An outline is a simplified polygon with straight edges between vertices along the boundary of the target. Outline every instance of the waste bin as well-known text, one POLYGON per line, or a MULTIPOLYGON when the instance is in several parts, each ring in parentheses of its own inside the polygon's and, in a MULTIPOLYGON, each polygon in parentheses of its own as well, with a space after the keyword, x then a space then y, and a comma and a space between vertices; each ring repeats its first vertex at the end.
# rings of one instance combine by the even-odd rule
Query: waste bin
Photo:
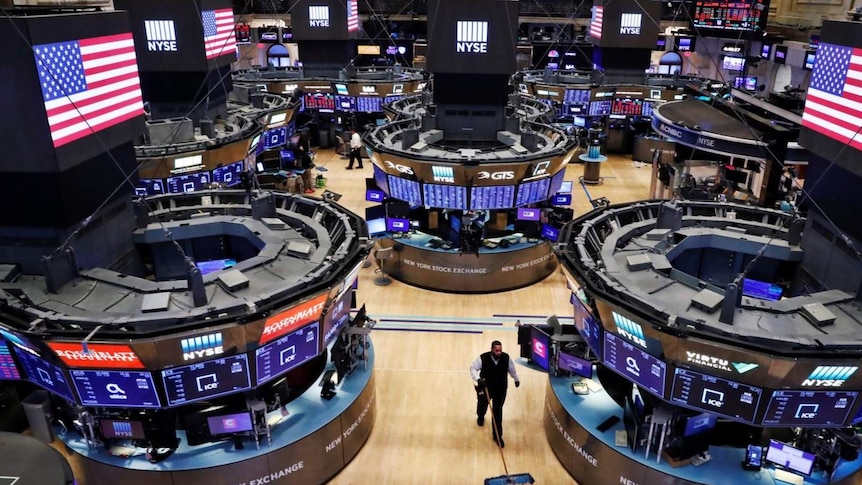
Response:
POLYGON ((50 423, 51 409, 50 396, 48 392, 44 390, 37 390, 28 395, 22 402, 22 403, 29 426, 31 434, 34 438, 46 443, 50 443, 54 441, 54 434, 50 423))

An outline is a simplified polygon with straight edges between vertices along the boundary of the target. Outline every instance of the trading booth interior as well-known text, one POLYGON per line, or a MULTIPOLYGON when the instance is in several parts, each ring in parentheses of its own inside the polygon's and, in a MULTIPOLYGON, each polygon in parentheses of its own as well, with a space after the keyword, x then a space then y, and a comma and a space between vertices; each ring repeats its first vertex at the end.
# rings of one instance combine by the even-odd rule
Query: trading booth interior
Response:
POLYGON ((573 344, 547 342, 552 353, 543 357, 551 375, 546 392, 545 425, 550 443, 561 462, 577 480, 587 482, 612 473, 636 483, 773 483, 773 479, 811 483, 856 483, 862 463, 859 453, 862 443, 854 427, 860 421, 859 341, 856 326, 860 314, 858 288, 836 287, 814 291, 806 277, 812 261, 805 257, 806 237, 813 222, 787 212, 725 202, 645 201, 601 208, 572 221, 564 230, 566 244, 557 247, 571 290, 575 324, 581 337, 573 344))

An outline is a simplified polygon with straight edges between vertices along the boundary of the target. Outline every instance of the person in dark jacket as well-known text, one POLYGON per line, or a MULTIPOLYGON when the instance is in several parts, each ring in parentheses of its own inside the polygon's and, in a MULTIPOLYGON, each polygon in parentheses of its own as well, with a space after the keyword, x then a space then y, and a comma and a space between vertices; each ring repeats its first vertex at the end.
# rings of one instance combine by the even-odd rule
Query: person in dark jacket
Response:
POLYGON ((514 379, 515 387, 519 387, 520 383, 513 361, 508 354, 503 352, 501 342, 494 340, 491 345, 491 350, 480 355, 472 364, 470 370, 477 396, 477 425, 483 426, 490 398, 492 409, 492 437, 499 447, 506 447, 503 438, 502 411, 508 388, 508 374, 514 379))
POLYGON ((307 134, 301 133, 297 142, 297 146, 298 150, 296 162, 299 170, 302 170, 302 177, 304 189, 304 193, 309 194, 313 194, 315 185, 312 170, 314 166, 311 156, 309 139, 307 134))

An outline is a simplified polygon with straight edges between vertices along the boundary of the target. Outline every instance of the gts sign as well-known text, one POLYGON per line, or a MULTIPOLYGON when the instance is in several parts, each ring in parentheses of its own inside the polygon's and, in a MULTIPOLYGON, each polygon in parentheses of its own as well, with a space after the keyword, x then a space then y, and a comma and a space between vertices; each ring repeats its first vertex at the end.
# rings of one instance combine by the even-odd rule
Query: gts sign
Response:
POLYGON ((502 180, 513 180, 515 177, 515 173, 512 171, 500 171, 496 172, 480 171, 477 175, 479 180, 484 180, 488 179, 501 181, 502 180))
POLYGON ((386 159, 384 162, 388 168, 395 170, 402 174, 413 175, 414 173, 411 167, 405 165, 399 164, 394 163, 386 159))

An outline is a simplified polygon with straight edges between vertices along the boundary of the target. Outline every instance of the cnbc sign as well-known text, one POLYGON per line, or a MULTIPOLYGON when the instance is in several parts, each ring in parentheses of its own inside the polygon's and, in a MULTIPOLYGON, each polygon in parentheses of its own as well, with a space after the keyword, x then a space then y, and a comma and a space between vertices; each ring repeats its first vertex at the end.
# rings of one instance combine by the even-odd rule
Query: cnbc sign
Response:
POLYGON ((855 366, 817 366, 801 384, 804 387, 841 387, 856 371, 859 368, 855 366))

